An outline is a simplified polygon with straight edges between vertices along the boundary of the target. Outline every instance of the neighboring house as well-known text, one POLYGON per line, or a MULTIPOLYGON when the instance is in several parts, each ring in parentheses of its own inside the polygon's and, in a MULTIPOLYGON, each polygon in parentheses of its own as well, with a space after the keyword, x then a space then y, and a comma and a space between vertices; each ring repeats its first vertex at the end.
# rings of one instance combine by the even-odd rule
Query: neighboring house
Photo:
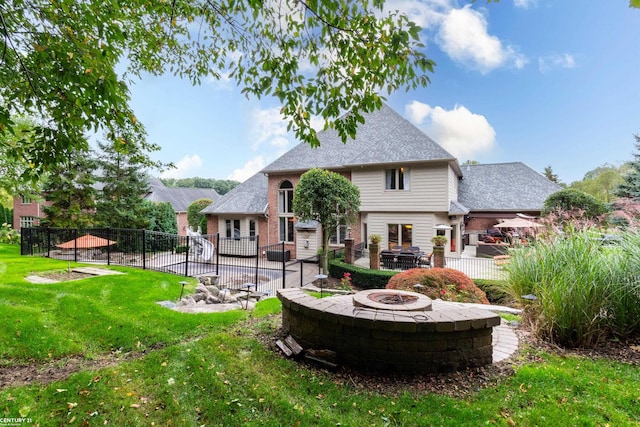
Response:
MULTIPOLYGON (((149 181, 150 188, 148 193, 143 197, 148 200, 155 202, 169 202, 172 206, 175 213, 178 226, 178 233, 185 236, 188 225, 187 218, 187 209, 190 204, 199 199, 206 198, 216 201, 220 196, 214 189, 190 188, 171 188, 167 187, 157 178, 151 177, 149 181)), ((35 226, 38 226, 41 218, 45 217, 43 206, 52 204, 43 200, 39 202, 28 198, 18 196, 14 198, 13 206, 14 210, 13 228, 18 230, 35 226)))
POLYGON ((221 197, 214 189, 196 188, 185 188, 179 187, 175 188, 167 187, 157 178, 153 177, 149 179, 150 191, 143 197, 147 200, 155 202, 169 202, 173 208, 176 215, 178 230, 178 235, 186 235, 186 231, 188 227, 187 210, 190 204, 197 200, 206 198, 214 201, 221 197))
POLYGON ((468 237, 468 244, 475 244, 478 239, 478 235, 486 233, 488 229, 498 223, 500 219, 506 219, 518 216, 526 217, 539 215, 546 199, 549 195, 562 189, 559 185, 549 180, 543 175, 537 172, 520 162, 513 163, 466 165, 462 167, 463 177, 459 186, 459 202, 470 210, 465 220, 465 233, 468 237))
POLYGON ((314 167, 331 170, 347 177, 360 189, 360 214, 356 223, 342 225, 332 232, 331 244, 340 247, 348 236, 366 245, 371 234, 382 235, 381 248, 417 246, 424 250, 432 250, 431 238, 436 234, 444 234, 448 237, 447 255, 454 256, 462 253, 466 221, 478 214, 492 213, 512 217, 517 212, 539 214, 545 198, 560 188, 521 163, 502 165, 483 165, 461 168, 457 159, 420 130, 385 104, 380 110, 367 114, 365 123, 359 126, 355 139, 343 144, 335 130, 319 131, 320 148, 312 148, 306 143, 299 144, 249 179, 202 211, 208 216, 208 227, 228 234, 236 228, 245 236, 252 220, 259 232, 261 244, 283 242, 294 258, 302 259, 315 254, 320 244, 318 223, 297 223, 292 207, 294 189, 303 173, 314 167), (505 191, 503 182, 507 182, 514 191, 505 191), (476 190, 489 195, 475 194, 476 190), (540 176, 547 183, 539 182, 540 176), (531 185, 535 190, 527 191, 531 185))
POLYGON ((13 201, 13 228, 18 231, 22 228, 30 228, 39 225, 39 220, 45 216, 43 209, 43 206, 51 204, 50 203, 29 198, 25 196, 14 196, 13 201))
POLYGON ((253 237, 257 235, 263 236, 266 240, 261 244, 266 245, 268 241, 272 241, 267 224, 267 191, 268 179, 262 172, 254 175, 219 198, 201 212, 207 215, 207 231, 211 234, 220 232, 221 237, 232 238, 243 236, 253 237))

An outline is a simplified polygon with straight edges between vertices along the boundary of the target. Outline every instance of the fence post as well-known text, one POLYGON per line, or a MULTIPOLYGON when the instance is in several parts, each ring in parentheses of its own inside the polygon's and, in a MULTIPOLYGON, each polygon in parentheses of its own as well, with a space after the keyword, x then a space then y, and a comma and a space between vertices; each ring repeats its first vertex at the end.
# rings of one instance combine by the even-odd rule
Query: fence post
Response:
POLYGON ((255 279, 254 283, 256 284, 256 291, 258 291, 258 280, 259 260, 259 235, 255 235, 255 251, 256 255, 255 274, 255 279))
MULTIPOLYGON (((50 229, 51 228, 47 227, 47 256, 50 257, 51 238, 51 234, 50 229)), ((32 256, 33 254, 33 233, 31 233, 31 249, 30 251, 32 256)))
POLYGON ((143 270, 146 270, 146 230, 144 229, 142 229, 142 258, 143 256, 142 262, 143 270))
POLYGON ((78 260, 78 251, 77 244, 78 234, 78 230, 76 227, 74 230, 74 262, 77 262, 78 260))
MULTIPOLYGON (((110 262, 111 253, 110 249, 111 245, 107 245, 107 265, 111 265, 110 262)), ((106 230, 107 240, 110 241, 111 239, 110 226, 109 228, 108 226, 106 230)))
POLYGON ((219 264, 220 244, 220 233, 218 232, 215 237, 216 243, 215 248, 216 246, 215 256, 216 254, 216 263, 215 274, 219 276, 219 268, 220 262, 219 264))
POLYGON ((188 277, 188 273, 189 255, 190 247, 189 243, 190 241, 190 237, 188 234, 186 237, 186 247, 185 251, 186 255, 185 264, 185 271, 184 273, 185 277, 188 277))
POLYGON ((285 289, 286 285, 285 274, 286 274, 285 247, 284 240, 283 242, 281 242, 282 247, 281 251, 282 269, 282 289, 285 289))
POLYGON ((303 287, 304 283, 303 285, 304 268, 304 264, 303 260, 298 260, 298 261, 300 265, 300 287, 303 287))

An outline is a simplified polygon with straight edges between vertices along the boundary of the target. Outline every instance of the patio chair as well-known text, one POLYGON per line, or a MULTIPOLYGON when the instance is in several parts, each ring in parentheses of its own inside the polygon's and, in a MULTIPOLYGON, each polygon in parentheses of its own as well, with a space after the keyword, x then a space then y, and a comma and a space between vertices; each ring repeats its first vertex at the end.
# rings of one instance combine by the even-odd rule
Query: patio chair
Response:
POLYGON ((403 249, 404 248, 400 245, 395 245, 391 247, 391 251, 396 254, 400 253, 403 249))
POLYGON ((417 265, 420 267, 430 267, 431 265, 431 261, 432 253, 427 254, 421 253, 418 257, 417 261, 417 265))
POLYGON ((388 250, 384 250, 380 252, 381 265, 382 263, 383 268, 390 269, 395 269, 395 256, 396 256, 392 251, 388 250))
POLYGON ((407 249, 408 252, 411 252, 415 254, 419 254, 421 251, 419 246, 409 246, 407 249))
POLYGON ((416 266, 417 259, 415 254, 411 252, 401 252, 397 257, 397 264, 400 269, 405 270, 417 267, 416 266))

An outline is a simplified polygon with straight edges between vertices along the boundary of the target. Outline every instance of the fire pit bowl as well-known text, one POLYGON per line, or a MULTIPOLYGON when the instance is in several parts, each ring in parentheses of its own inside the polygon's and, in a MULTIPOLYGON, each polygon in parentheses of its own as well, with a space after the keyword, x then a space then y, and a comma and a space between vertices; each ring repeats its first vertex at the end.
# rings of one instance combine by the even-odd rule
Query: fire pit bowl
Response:
POLYGON ((417 293, 399 290, 375 289, 371 289, 358 292, 353 295, 353 305, 356 307, 369 308, 379 310, 414 311, 432 311, 432 302, 430 298, 424 295, 417 293))

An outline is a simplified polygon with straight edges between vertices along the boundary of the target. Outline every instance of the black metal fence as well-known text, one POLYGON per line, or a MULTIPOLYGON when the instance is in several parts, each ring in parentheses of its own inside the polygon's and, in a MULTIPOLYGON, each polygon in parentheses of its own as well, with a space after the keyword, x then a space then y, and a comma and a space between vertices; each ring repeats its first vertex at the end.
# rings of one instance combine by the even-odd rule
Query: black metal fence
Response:
POLYGON ((285 287, 285 276, 291 272, 286 269, 289 253, 284 248, 284 244, 260 245, 259 236, 226 238, 222 237, 218 234, 183 236, 146 230, 111 228, 71 229, 45 228, 34 227, 21 230, 21 254, 41 256, 87 263, 98 263, 128 266, 186 276, 217 276, 218 285, 222 288, 236 289, 245 288, 249 284, 256 285, 256 291, 272 294, 278 289, 285 287))

